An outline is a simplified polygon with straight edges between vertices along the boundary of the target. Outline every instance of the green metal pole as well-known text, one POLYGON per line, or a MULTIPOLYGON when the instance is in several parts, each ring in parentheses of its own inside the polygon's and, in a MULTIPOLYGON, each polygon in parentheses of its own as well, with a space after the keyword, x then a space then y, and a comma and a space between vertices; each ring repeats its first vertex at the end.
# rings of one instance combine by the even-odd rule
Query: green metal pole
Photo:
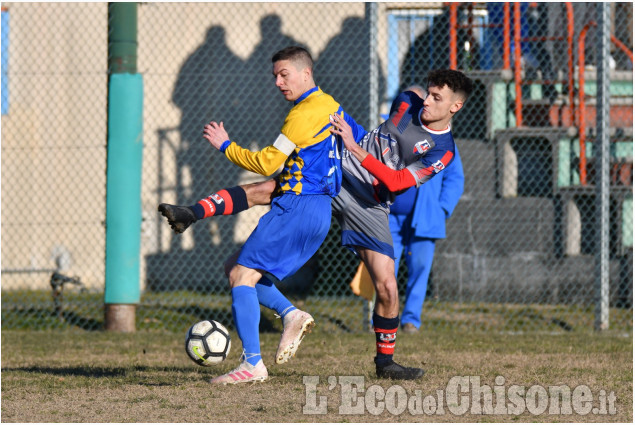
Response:
POLYGON ((135 310, 140 298, 140 265, 141 197, 143 90, 143 79, 136 69, 137 47, 137 3, 108 3, 108 67, 109 71, 108 94, 107 184, 106 193, 106 259, 105 282, 105 330, 135 332, 135 310))
POLYGON ((119 73, 127 73, 136 74, 137 70, 137 3, 109 3, 108 10, 108 21, 109 25, 108 30, 108 65, 110 74, 119 73))

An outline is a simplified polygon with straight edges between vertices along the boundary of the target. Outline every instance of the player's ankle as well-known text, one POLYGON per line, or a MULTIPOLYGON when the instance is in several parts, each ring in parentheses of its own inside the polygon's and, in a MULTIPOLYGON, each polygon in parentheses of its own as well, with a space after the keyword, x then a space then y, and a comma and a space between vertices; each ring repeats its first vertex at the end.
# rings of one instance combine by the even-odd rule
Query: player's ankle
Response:
POLYGON ((389 365, 394 362, 393 361, 393 356, 379 353, 377 353, 376 358, 375 356, 374 361, 377 367, 384 367, 389 365))
POLYGON ((188 207, 194 214, 197 220, 202 220, 205 216, 205 210, 202 205, 198 203, 188 207))

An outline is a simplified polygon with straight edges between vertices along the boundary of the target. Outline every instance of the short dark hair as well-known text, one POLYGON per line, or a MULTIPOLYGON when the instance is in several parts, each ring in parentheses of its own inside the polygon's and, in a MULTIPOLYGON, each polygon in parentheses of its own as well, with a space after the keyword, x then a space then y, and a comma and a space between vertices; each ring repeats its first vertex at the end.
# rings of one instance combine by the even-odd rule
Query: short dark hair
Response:
POLYGON ((460 71, 448 69, 444 69, 442 70, 434 70, 429 73, 427 79, 427 87, 434 86, 441 88, 446 85, 454 92, 458 94, 466 101, 469 97, 473 89, 473 81, 460 71))
POLYGON ((289 46, 275 53, 272 57, 272 63, 274 63, 283 60, 289 60, 298 63, 300 63, 312 69, 313 67, 313 60, 311 54, 304 48, 300 46, 289 46))

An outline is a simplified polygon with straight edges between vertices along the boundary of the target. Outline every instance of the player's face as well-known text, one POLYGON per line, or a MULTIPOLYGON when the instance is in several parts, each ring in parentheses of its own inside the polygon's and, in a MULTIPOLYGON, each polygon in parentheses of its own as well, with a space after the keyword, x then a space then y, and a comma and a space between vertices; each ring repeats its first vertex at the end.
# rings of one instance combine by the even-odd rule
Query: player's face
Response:
POLYGON ((455 93, 446 85, 442 87, 432 86, 428 86, 428 93, 424 101, 424 108, 421 114, 422 123, 435 130, 442 130, 446 128, 451 118, 461 107, 463 103, 459 96, 455 93))
POLYGON ((275 79, 275 83, 282 93, 286 100, 291 101, 296 101, 307 89, 307 82, 310 75, 308 68, 298 69, 295 64, 288 60, 283 60, 273 63, 273 75, 275 79))

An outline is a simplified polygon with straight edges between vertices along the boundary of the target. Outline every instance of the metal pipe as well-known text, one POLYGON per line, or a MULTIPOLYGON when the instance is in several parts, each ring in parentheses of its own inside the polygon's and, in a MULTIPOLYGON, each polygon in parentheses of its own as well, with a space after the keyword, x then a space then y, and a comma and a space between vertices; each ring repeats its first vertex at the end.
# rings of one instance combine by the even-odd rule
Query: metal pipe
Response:
POLYGON ((632 63, 633 61, 633 52, 624 44, 612 34, 610 36, 612 42, 629 57, 632 63))
POLYGON ((367 12, 369 45, 369 119, 369 128, 376 128, 379 123, 379 84, 378 86, 379 65, 377 53, 377 36, 378 30, 377 26, 378 18, 377 4, 373 2, 366 3, 367 12))
POLYGON ((137 73, 137 3, 109 3, 108 12, 108 22, 109 26, 108 35, 108 61, 109 73, 137 73))
POLYGON ((15 268, 13 269, 4 269, 0 270, 0 273, 4 274, 37 273, 50 273, 54 272, 59 271, 59 269, 49 268, 15 268))
POLYGON ((453 2, 449 4, 449 34, 450 38, 449 43, 450 56, 449 61, 449 68, 455 70, 457 69, 457 14, 458 4, 453 2))
POLYGON ((609 124, 610 116, 609 112, 610 88, 609 74, 610 68, 609 62, 610 56, 610 9, 608 3, 598 3, 597 8, 599 25, 597 37, 598 50, 597 87, 597 111, 596 118, 597 138, 595 146, 597 152, 595 160, 596 210, 596 235, 597 247, 595 251, 596 299, 594 329, 600 331, 608 329, 609 325, 609 224, 610 220, 609 203, 609 124))
POLYGON ((104 299, 105 307, 105 330, 133 332, 135 328, 135 309, 140 299, 140 269, 141 201, 141 178, 143 138, 143 80, 136 67, 137 45, 137 3, 108 3, 108 58, 109 70, 108 93, 108 122, 106 194, 106 259, 104 299))
POLYGON ((503 69, 507 70, 511 70, 510 55, 510 5, 508 1, 503 4, 504 17, 503 15, 503 69))
POLYGON ((569 2, 565 4, 567 19, 567 41, 568 63, 568 95, 570 110, 570 122, 572 126, 575 125, 574 83, 574 68, 573 49, 574 27, 574 13, 572 4, 569 2))
POLYGON ((585 41, 587 33, 591 26, 596 26, 595 22, 591 21, 584 26, 580 34, 578 45, 578 108, 579 112, 578 116, 579 140, 579 147, 580 151, 579 156, 579 166, 580 184, 584 186, 587 184, 587 171, 586 148, 586 134, 585 89, 585 77, 584 73, 585 69, 585 41))
POLYGON ((473 32, 474 19, 473 18, 473 3, 468 3, 467 29, 467 38, 469 45, 467 55, 467 62, 465 70, 469 70, 473 69, 473 57, 472 52, 474 47, 473 32))
POLYGON ((515 107, 516 127, 520 127, 523 125, 522 106, 522 87, 521 60, 522 56, 521 47, 521 3, 514 3, 514 59, 515 95, 516 93, 515 102, 515 107))

